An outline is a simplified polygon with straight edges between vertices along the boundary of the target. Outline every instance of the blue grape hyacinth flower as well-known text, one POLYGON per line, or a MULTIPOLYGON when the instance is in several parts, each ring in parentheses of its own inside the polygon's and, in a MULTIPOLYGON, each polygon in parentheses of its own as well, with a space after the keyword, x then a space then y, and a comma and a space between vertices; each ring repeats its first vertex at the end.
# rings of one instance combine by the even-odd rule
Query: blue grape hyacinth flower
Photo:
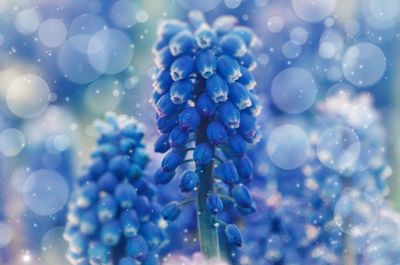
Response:
MULTIPOLYGON (((211 26, 206 22, 202 13, 194 11, 189 14, 189 23, 176 20, 163 21, 158 30, 158 37, 154 49, 156 69, 153 85, 154 89, 150 100, 154 105, 157 115, 157 129, 161 135, 155 145, 155 152, 166 153, 160 169, 155 173, 155 182, 159 184, 168 184, 182 170, 180 189, 184 193, 197 192, 197 215, 200 245, 205 257, 212 259, 219 257, 218 225, 226 226, 227 241, 237 246, 241 245, 239 227, 223 223, 217 216, 227 203, 235 206, 240 213, 247 215, 255 211, 255 205, 246 186, 252 179, 252 164, 246 155, 247 145, 257 142, 260 138, 257 120, 261 107, 255 91, 255 78, 251 72, 257 64, 250 49, 256 44, 257 38, 250 29, 237 25, 236 18, 229 16, 220 17, 211 26), (226 187, 220 187, 222 182, 226 187)), ((168 204, 164 212, 164 218, 168 220, 179 218, 179 208, 188 203, 175 202, 168 204)))
POLYGON ((123 115, 119 116, 109 113, 104 121, 98 121, 96 125, 99 136, 97 140, 97 147, 92 154, 92 161, 85 174, 78 179, 78 183, 69 205, 68 220, 64 235, 69 244, 67 257, 72 265, 140 264, 153 265, 158 264, 158 251, 168 241, 165 233, 159 224, 162 220, 160 207, 155 200, 157 193, 156 186, 145 176, 145 169, 149 158, 142 143, 143 131, 142 125, 133 119, 123 115))

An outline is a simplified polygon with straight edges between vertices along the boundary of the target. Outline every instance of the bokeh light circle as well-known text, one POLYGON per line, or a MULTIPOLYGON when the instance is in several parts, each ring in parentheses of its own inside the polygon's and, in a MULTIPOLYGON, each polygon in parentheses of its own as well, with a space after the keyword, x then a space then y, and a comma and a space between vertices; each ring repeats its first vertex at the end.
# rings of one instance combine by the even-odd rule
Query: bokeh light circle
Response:
POLYGON ((307 41, 308 37, 308 33, 304 28, 300 27, 295 27, 290 33, 290 37, 293 42, 300 45, 304 44, 307 41))
POLYGON ((317 86, 314 78, 309 72, 304 69, 296 67, 292 67, 281 71, 273 80, 271 90, 272 99, 279 109, 288 113, 296 114, 304 111, 311 107, 315 100, 318 92, 317 86))
POLYGON ((365 19, 368 24, 376 28, 385 29, 390 28, 395 26, 400 19, 400 1, 396 0, 364 0, 363 3, 363 14, 365 19))
POLYGON ((290 59, 294 59, 298 57, 300 55, 301 51, 301 46, 292 41, 286 41, 282 47, 282 52, 284 55, 286 57, 290 59))
POLYGON ((224 0, 225 4, 228 8, 233 9, 239 7, 242 1, 243 0, 224 0))
POLYGON ((88 35, 94 34, 103 29, 106 25, 106 24, 102 18, 96 15, 87 13, 85 13, 75 18, 71 23, 69 28, 69 32, 70 36, 81 34, 90 34, 88 35))
POLYGON ((347 170, 352 170, 360 155, 361 145, 360 140, 357 134, 351 129, 347 127, 341 126, 336 126, 327 129, 319 136, 317 144, 317 155, 321 163, 327 167, 338 171, 343 172, 347 170))
POLYGON ((296 15, 303 20, 307 22, 318 22, 324 19, 328 16, 334 11, 336 4, 336 0, 292 0, 292 7, 296 15))
POLYGON ((14 229, 13 229, 11 225, 10 225, 5 222, 0 222, 0 235, 1 233, 0 242, 0 248, 3 248, 10 244, 13 239, 15 235, 14 229))
POLYGON ((117 26, 121 28, 129 28, 135 25, 137 21, 136 20, 135 15, 138 11, 138 9, 137 5, 134 1, 126 0, 119 0, 114 3, 111 9, 110 13, 110 17, 113 23, 117 26))
POLYGON ((177 1, 174 1, 187 10, 199 10, 205 12, 206 12, 210 11, 214 9, 220 4, 222 0, 204 0, 200 1, 196 0, 175 0, 177 1))
POLYGON ((25 137, 23 133, 19 130, 14 128, 10 128, 3 130, 0 134, 0 151, 3 155, 12 157, 17 155, 22 151, 25 146, 25 137))
POLYGON ((68 243, 63 239, 63 235, 65 228, 63 227, 55 227, 46 232, 41 241, 41 245, 42 255, 46 264, 69 265, 67 259, 60 259, 60 257, 64 256, 68 249, 68 243))
POLYGON ((384 73, 386 69, 386 58, 382 50, 377 46, 368 42, 364 42, 351 46, 346 52, 343 58, 342 65, 342 70, 345 77, 349 82, 357 86, 363 87, 370 86, 374 84, 380 80, 384 73))
POLYGON ((116 74, 124 70, 128 67, 131 62, 133 55, 133 46, 130 40, 126 34, 118 30, 114 29, 105 29, 93 35, 88 44, 88 57, 91 64, 97 71, 101 73, 112 74, 116 74))
POLYGON ((39 28, 38 34, 40 42, 45 46, 51 48, 55 48, 61 46, 65 41, 67 37, 67 29, 64 23, 60 19, 56 19, 52 18, 54 19, 48 19, 41 23, 40 27, 39 28))
POLYGON ((19 117, 24 118, 32 118, 37 116, 43 112, 47 107, 49 103, 50 95, 50 90, 45 80, 40 77, 36 75, 31 74, 27 74, 18 77, 11 83, 7 90, 6 98, 8 107, 13 114, 19 117))
POLYGON ((273 163, 280 168, 288 170, 293 169, 299 167, 306 161, 310 146, 309 138, 306 133, 299 127, 295 125, 291 124, 285 124, 278 127, 273 130, 268 139, 267 147, 267 151, 270 158, 273 163))
POLYGON ((334 44, 328 41, 324 41, 326 42, 321 42, 319 48, 319 52, 318 50, 320 57, 324 59, 328 59, 333 58, 336 52, 336 48, 334 44))
POLYGON ((33 9, 25 9, 18 13, 15 19, 15 27, 17 31, 18 32, 23 35, 30 35, 36 32, 39 27, 41 20, 41 16, 37 10, 33 9))
POLYGON ((372 196, 365 192, 355 189, 345 189, 342 193, 341 197, 337 202, 335 206, 335 214, 334 218, 335 222, 339 229, 345 233, 356 237, 364 235, 370 231, 374 226, 378 218, 378 207, 376 202, 372 196))
POLYGON ((90 35, 84 34, 80 34, 71 37, 62 45, 58 54, 58 65, 64 77, 75 83, 81 84, 85 84, 91 82, 95 80, 101 75, 92 65, 89 61, 87 55, 87 49, 90 38, 90 35))
POLYGON ((267 22, 267 27, 270 32, 276 33, 281 31, 284 27, 284 22, 282 18, 278 16, 274 16, 270 18, 269 19, 267 22))
POLYGON ((118 106, 122 99, 122 87, 120 83, 116 79, 109 77, 103 77, 89 85, 88 89, 85 92, 85 97, 84 95, 86 105, 90 111, 96 114, 101 114, 107 111, 114 110, 118 106), (98 103, 101 102, 101 104, 98 103))
POLYGON ((67 183, 63 177, 59 173, 50 170, 42 169, 33 173, 25 180, 22 191, 23 191, 23 198, 25 203, 29 210, 30 210, 38 215, 50 215, 59 212, 65 205, 68 199, 69 193, 69 188, 67 183))

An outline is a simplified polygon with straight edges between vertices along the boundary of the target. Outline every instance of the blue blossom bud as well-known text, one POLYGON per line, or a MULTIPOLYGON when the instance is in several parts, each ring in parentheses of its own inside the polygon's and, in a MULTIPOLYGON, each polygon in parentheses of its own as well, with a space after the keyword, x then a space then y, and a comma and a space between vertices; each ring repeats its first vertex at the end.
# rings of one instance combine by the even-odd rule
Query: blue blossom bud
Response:
POLYGON ((231 136, 229 140, 229 146, 231 151, 238 157, 242 157, 246 154, 247 148, 247 143, 243 137, 238 134, 234 134, 236 135, 231 136))
POLYGON ((111 220, 116 216, 118 208, 118 204, 117 203, 113 196, 107 195, 106 196, 102 198, 99 202, 97 207, 97 211, 98 219, 103 223, 111 220))
POLYGON ((257 38, 253 31, 249 28, 244 26, 237 26, 232 30, 232 34, 234 34, 240 37, 245 42, 248 47, 254 47, 257 41, 257 38))
POLYGON ((228 85, 225 80, 218 75, 219 74, 215 74, 206 80, 206 87, 208 96, 212 99, 214 103, 218 103, 226 101, 228 98, 229 89, 228 85))
POLYGON ((82 187, 78 193, 76 202, 79 207, 86 208, 93 204, 97 199, 98 197, 98 186, 94 183, 87 183, 82 187))
POLYGON ((237 81, 243 85, 248 91, 253 90, 257 84, 253 75, 247 68, 241 66, 240 69, 242 75, 241 76, 237 81))
POLYGON ((201 118, 199 113, 196 108, 192 107, 188 107, 183 110, 179 116, 179 124, 182 130, 185 131, 195 131, 199 125, 200 123, 201 118))
POLYGON ((214 152, 213 147, 208 143, 202 143, 197 145, 196 145, 195 149, 193 153, 193 159, 195 160, 196 164, 201 165, 209 164, 212 161, 214 152))
POLYGON ((153 44, 152 51, 154 55, 156 53, 163 48, 168 45, 168 41, 164 40, 166 39, 157 38, 154 45, 153 44))
POLYGON ((145 256, 148 254, 149 248, 143 236, 137 235, 139 236, 132 237, 127 239, 125 250, 127 255, 133 257, 137 259, 145 256))
POLYGON ((229 15, 225 15, 217 18, 213 23, 213 28, 220 36, 226 34, 231 31, 232 31, 234 27, 238 24, 238 20, 236 17, 229 15))
POLYGON ((176 115, 171 115, 160 117, 157 120, 157 130, 161 133, 168 133, 172 131, 172 129, 176 127, 177 124, 178 126, 178 115, 174 114, 176 115))
POLYGON ((158 153, 163 153, 167 152, 170 148, 169 139, 169 134, 163 134, 157 139, 154 145, 154 151, 158 153))
POLYGON ((63 234, 63 238, 68 242, 70 242, 71 241, 74 234, 78 232, 78 231, 77 227, 71 224, 72 223, 67 223, 67 226, 66 224, 65 229, 63 234))
POLYGON ((182 163, 184 159, 186 154, 184 150, 180 149, 173 149, 169 151, 162 161, 162 167, 165 171, 169 171, 169 172, 173 171, 182 163))
POLYGON ((181 213, 181 209, 179 203, 175 202, 171 202, 163 209, 162 214, 163 218, 168 221, 174 221, 178 218, 181 213))
POLYGON ((110 258, 110 252, 109 248, 102 243, 100 242, 94 242, 89 245, 89 249, 88 253, 89 259, 91 264, 106 264, 109 262, 110 258))
POLYGON ((145 222, 149 221, 152 208, 152 206, 147 196, 139 196, 135 205, 135 208, 134 208, 141 222, 145 222))
POLYGON ((254 208, 255 206, 255 204, 250 193, 250 192, 246 186, 242 184, 238 184, 240 185, 235 186, 232 191, 232 196, 235 202, 239 207, 246 208, 254 208))
POLYGON ((227 162, 220 164, 215 170, 215 172, 216 176, 222 180, 222 181, 228 185, 232 185, 238 181, 238 173, 236 168, 232 162, 227 162))
POLYGON ((158 169, 154 177, 156 185, 157 184, 166 184, 170 182, 174 178, 175 174, 175 172, 173 171, 166 171, 162 168, 160 169, 158 169))
POLYGON ((122 208, 132 208, 137 198, 137 193, 135 189, 133 188, 131 184, 127 183, 120 183, 116 188, 114 194, 117 201, 122 208))
POLYGON ((106 168, 106 165, 102 159, 99 158, 94 160, 89 169, 90 174, 94 176, 98 176, 105 172, 106 168))
POLYGON ((134 149, 136 146, 136 141, 132 140, 134 139, 126 138, 122 138, 120 141, 119 148, 120 146, 120 151, 125 154, 129 155, 130 152, 134 151, 134 149))
POLYGON ((145 238, 148 245, 149 245, 150 249, 154 249, 161 245, 164 239, 163 238, 162 232, 158 226, 152 222, 145 222, 140 228, 140 234, 145 238))
POLYGON ((222 55, 222 56, 218 58, 218 72, 228 83, 232 83, 239 79, 242 75, 240 72, 240 67, 237 61, 231 57, 226 55, 222 55))
POLYGON ((222 52, 234 57, 241 57, 247 52, 247 48, 245 42, 239 36, 232 34, 225 34, 221 39, 220 44, 222 52))
POLYGON ((96 232, 96 231, 98 227, 98 220, 96 211, 91 209, 85 212, 80 220, 80 232, 86 235, 90 235, 96 232))
POLYGON ((138 233, 139 227, 140 225, 138 217, 136 213, 133 209, 127 209, 123 211, 122 211, 120 215, 120 219, 121 227, 122 231, 125 236, 125 237, 129 237, 136 236, 138 233))
POLYGON ((218 107, 218 116, 219 118, 224 124, 227 128, 232 129, 238 128, 240 124, 240 111, 233 105, 231 101, 227 101, 223 103, 218 107))
POLYGON ((160 263, 158 261, 158 254, 153 252, 152 252, 148 253, 148 254, 143 262, 143 265, 159 265, 160 263))
POLYGON ((90 265, 89 260, 86 258, 85 258, 84 254, 80 254, 72 252, 69 248, 65 256, 68 261, 72 264, 83 265, 90 265))
POLYGON ((217 106, 210 98, 206 93, 204 93, 200 95, 197 101, 196 107, 202 117, 209 118, 215 115, 216 107, 217 106))
POLYGON ((118 264, 119 265, 132 265, 136 263, 136 260, 132 259, 134 258, 129 257, 125 257, 121 259, 120 260, 118 264))
POLYGON ((243 137, 248 141, 250 141, 256 136, 257 132, 257 125, 255 117, 254 117, 250 115, 245 112, 241 112, 241 121, 240 125, 239 130, 243 137))
MULTIPOLYGON (((177 103, 175 103, 171 100, 171 96, 168 94, 164 94, 157 102, 155 106, 155 108, 159 116, 162 117, 167 115, 171 115, 178 111, 183 107, 177 103)), ((178 96, 179 90, 176 86, 175 86, 173 94, 175 96, 173 97, 178 96)), ((178 101, 177 97, 176 100, 174 97, 174 100, 178 101)), ((171 94, 172 92, 172 87, 170 93, 171 94)))
POLYGON ((195 41, 194 36, 189 32, 191 31, 182 31, 178 33, 170 40, 169 45, 170 51, 173 56, 178 56, 182 54, 188 53, 195 48, 195 41))
POLYGON ((163 94, 169 91, 170 88, 173 82, 169 71, 167 70, 160 70, 156 75, 153 82, 153 86, 159 94, 163 94))
POLYGON ((247 53, 243 55, 240 59, 240 65, 246 68, 250 71, 252 71, 257 67, 257 63, 256 59, 252 53, 251 52, 247 52, 247 53))
POLYGON ((228 139, 228 133, 226 129, 222 123, 218 121, 214 121, 210 123, 207 128, 207 136, 211 144, 216 145, 220 145, 226 143, 228 139))
POLYGON ((252 116, 256 117, 260 115, 262 110, 262 106, 258 98, 258 96, 253 93, 249 92, 251 93, 249 93, 252 104, 250 108, 248 108, 248 110, 252 116))
POLYGON ((216 44, 217 38, 215 31, 208 26, 207 24, 203 24, 196 30, 195 35, 196 43, 200 49, 205 49, 210 48, 216 44))
POLYGON ((229 98, 232 102, 239 110, 243 110, 251 106, 252 102, 250 98, 249 92, 247 90, 243 85, 237 82, 232 84, 231 83, 229 90, 229 98))
POLYGON ((153 105, 154 107, 156 103, 159 99, 160 99, 163 94, 159 93, 157 90, 153 90, 151 94, 151 96, 149 100, 149 103, 153 105))
POLYGON ((178 81, 183 79, 187 79, 192 73, 194 69, 194 61, 190 56, 186 55, 182 56, 175 60, 171 66, 170 73, 171 76, 174 81, 178 81))
POLYGON ((104 224, 101 229, 101 238, 103 243, 107 246, 111 247, 116 245, 120 241, 121 235, 121 227, 119 222, 115 220, 114 220, 104 224))
POLYGON ((199 182, 199 177, 197 173, 193 171, 186 171, 183 175, 181 179, 180 188, 182 192, 190 192, 196 190, 199 182))
POLYGON ((161 23, 158 28, 157 33, 157 37, 162 40, 167 41, 168 41, 179 32, 183 31, 188 28, 187 24, 181 21, 177 20, 171 20, 166 20, 161 23))
POLYGON ((111 172, 118 176, 124 175, 128 170, 130 166, 129 157, 126 155, 118 155, 114 157, 109 161, 108 168, 111 172))
POLYGON ((201 11, 195 10, 193 10, 189 12, 188 16, 188 20, 189 20, 191 25, 196 29, 197 29, 204 24, 206 24, 205 18, 203 13, 201 11))
POLYGON ((215 72, 217 68, 217 60, 216 56, 212 52, 208 50, 205 50, 198 53, 196 59, 196 69, 200 74, 202 77, 206 79, 212 76, 215 72))
POLYGON ((88 244, 88 237, 78 232, 77 232, 72 235, 70 245, 70 250, 78 254, 82 254, 86 251, 88 244))
POLYGON ((241 247, 242 243, 242 238, 241 233, 239 229, 236 225, 232 224, 228 224, 225 229, 225 233, 227 240, 229 243, 238 247, 241 247))
POLYGON ((189 133, 188 133, 183 130, 178 126, 179 127, 174 128, 170 134, 169 137, 169 143, 172 148, 174 148, 183 147, 186 143, 187 142, 189 137, 189 133))
POLYGON ((245 156, 245 157, 235 159, 234 163, 239 175, 239 177, 240 179, 246 181, 244 182, 249 182, 251 181, 253 177, 254 169, 253 165, 249 158, 245 156))
POLYGON ((188 79, 184 79, 173 83, 170 90, 170 99, 173 104, 182 104, 184 103, 191 98, 193 91, 193 86, 192 82, 188 79))
POLYGON ((165 47, 156 52, 155 61, 156 64, 159 69, 162 70, 167 69, 171 66, 174 61, 174 57, 171 53, 169 47, 165 47))
MULTIPOLYGON (((136 180, 140 178, 143 175, 143 171, 140 166, 138 162, 137 164, 136 164, 131 165, 126 176, 129 177, 130 180, 136 180)), ((135 156, 136 158, 138 157, 136 156, 135 156)), ((136 163, 136 161, 134 162, 136 163)))
POLYGON ((222 211, 223 209, 223 203, 219 196, 214 193, 212 193, 208 195, 207 200, 207 207, 211 214, 216 215, 222 211))

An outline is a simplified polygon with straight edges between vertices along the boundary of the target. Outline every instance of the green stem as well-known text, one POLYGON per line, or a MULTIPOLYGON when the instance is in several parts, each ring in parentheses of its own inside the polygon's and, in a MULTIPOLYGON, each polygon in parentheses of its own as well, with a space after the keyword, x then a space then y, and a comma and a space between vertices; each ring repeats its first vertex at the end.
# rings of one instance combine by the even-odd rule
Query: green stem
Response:
MULTIPOLYGON (((214 218, 207 208, 207 203, 206 203, 208 194, 213 191, 213 162, 198 169, 197 168, 199 176, 199 188, 197 196, 197 218, 199 239, 201 250, 204 256, 208 259, 214 261, 218 261, 220 258, 220 249, 218 235, 218 227, 214 225, 214 218)), ((206 131, 207 123, 201 125, 196 134, 196 138, 197 144, 199 144, 207 141, 206 131)))

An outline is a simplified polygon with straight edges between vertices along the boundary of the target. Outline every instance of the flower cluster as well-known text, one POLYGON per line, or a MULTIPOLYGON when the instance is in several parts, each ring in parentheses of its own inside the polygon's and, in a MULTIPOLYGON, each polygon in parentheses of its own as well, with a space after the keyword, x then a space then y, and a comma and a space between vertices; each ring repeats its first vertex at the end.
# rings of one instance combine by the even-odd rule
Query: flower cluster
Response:
MULTIPOLYGON (((386 179, 390 176, 392 171, 385 158, 385 140, 378 112, 373 107, 371 97, 367 94, 352 95, 349 91, 340 90, 318 104, 314 131, 310 129, 309 138, 312 145, 305 163, 300 167, 290 170, 283 170, 266 159, 255 159, 255 175, 266 186, 253 191, 259 213, 248 221, 243 232, 245 246, 237 262, 241 264, 342 264, 343 260, 349 260, 355 264, 395 264, 399 257, 393 253, 396 242, 383 226, 387 225, 396 226, 397 218, 389 219, 383 201, 388 192, 386 179), (346 156, 348 161, 341 162, 342 156, 346 156), (379 240, 388 240, 389 243, 382 244, 379 240), (254 231, 264 231, 255 236, 254 231), (327 144, 323 141, 332 141, 332 144, 327 144), (324 134, 330 137, 324 139, 324 134), (356 146, 359 152, 354 152, 356 146), (360 116, 355 114, 361 112, 360 116)), ((253 156, 264 157, 266 143, 262 142, 249 154, 253 156)))
POLYGON ((79 178, 78 185, 69 204, 68 222, 65 230, 64 237, 69 243, 68 259, 73 264, 84 265, 88 264, 95 265, 116 264, 120 265, 135 264, 145 264, 149 265, 158 264, 158 250, 167 240, 166 235, 159 225, 161 220, 160 207, 154 200, 157 193, 156 187, 146 178, 144 170, 149 159, 142 142, 143 134, 143 129, 139 123, 125 116, 117 116, 113 114, 107 114, 106 121, 98 121, 96 125, 100 135, 97 141, 98 146, 92 154, 93 160, 86 173, 79 178))
MULTIPOLYGON (((251 72, 256 66, 256 61, 250 50, 258 41, 250 29, 242 26, 236 26, 237 22, 236 18, 229 16, 220 17, 210 27, 200 12, 190 12, 189 23, 173 20, 166 21, 159 26, 158 39, 154 49, 157 71, 154 76, 153 91, 151 100, 157 113, 157 129, 161 135, 155 144, 155 151, 166 154, 162 162, 162 167, 155 174, 156 184, 167 184, 175 177, 177 168, 186 162, 195 164, 195 170, 187 170, 181 175, 180 188, 183 193, 198 191, 197 207, 200 214, 205 218, 210 217, 207 225, 211 225, 211 220, 224 209, 224 203, 234 203, 240 213, 249 214, 255 212, 255 204, 246 185, 251 181, 253 174, 253 164, 246 155, 247 145, 261 139, 256 117, 260 114, 261 106, 255 92, 256 80, 251 72)), ((241 246, 241 236, 237 225, 227 225, 225 230, 228 241, 237 246, 241 246)), ((172 221, 180 215, 182 203, 172 202, 163 211, 164 219, 172 221)))

